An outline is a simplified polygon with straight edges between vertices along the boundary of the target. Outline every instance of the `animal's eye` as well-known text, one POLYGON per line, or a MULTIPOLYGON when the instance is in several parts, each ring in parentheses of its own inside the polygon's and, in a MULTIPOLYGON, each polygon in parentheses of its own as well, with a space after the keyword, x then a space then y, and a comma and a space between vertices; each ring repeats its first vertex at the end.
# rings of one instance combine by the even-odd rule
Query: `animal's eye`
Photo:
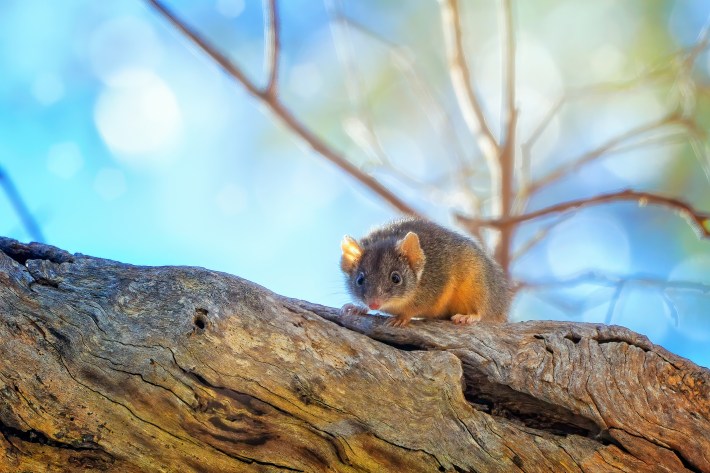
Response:
POLYGON ((396 285, 397 285, 401 284, 402 280, 402 278, 400 274, 396 271, 393 271, 390 277, 392 282, 396 285))
POLYGON ((362 286, 364 282, 365 276, 363 272, 360 272, 357 277, 355 281, 355 282, 358 286, 362 286))

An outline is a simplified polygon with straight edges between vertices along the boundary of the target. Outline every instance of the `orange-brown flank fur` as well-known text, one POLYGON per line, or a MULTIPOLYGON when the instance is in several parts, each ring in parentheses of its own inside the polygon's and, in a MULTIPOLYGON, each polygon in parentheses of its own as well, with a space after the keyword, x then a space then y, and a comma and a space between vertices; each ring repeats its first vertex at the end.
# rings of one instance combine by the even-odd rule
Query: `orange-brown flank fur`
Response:
MULTIPOLYGON (((343 241, 341 267, 347 276, 351 294, 366 305, 394 315, 390 325, 405 326, 412 317, 434 318, 450 318, 456 323, 472 323, 477 321, 506 322, 510 295, 507 281, 502 270, 473 240, 428 221, 409 219, 396 222, 375 230, 359 241, 347 236, 343 241), (395 272, 404 280, 396 284, 391 281, 395 272)), ((347 304, 344 309, 363 312, 367 309, 347 304)))

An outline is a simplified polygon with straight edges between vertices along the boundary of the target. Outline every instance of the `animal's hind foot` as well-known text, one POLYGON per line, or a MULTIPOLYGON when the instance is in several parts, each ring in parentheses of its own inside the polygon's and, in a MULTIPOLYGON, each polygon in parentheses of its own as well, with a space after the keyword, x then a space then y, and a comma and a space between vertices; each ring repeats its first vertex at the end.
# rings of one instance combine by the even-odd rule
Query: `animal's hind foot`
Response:
POLYGON ((481 320, 481 316, 478 314, 456 314, 451 317, 452 323, 459 325, 467 325, 472 324, 481 320))

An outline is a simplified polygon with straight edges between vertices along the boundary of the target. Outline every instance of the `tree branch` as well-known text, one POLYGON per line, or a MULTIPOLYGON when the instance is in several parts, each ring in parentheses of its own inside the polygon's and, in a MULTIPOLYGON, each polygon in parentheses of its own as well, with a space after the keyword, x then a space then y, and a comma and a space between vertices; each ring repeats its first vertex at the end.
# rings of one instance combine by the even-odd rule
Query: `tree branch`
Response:
MULTIPOLYGON (((604 152, 603 155, 607 157, 614 155, 618 155, 645 148, 659 147, 677 144, 689 143, 693 150, 693 154, 703 170, 706 179, 710 182, 710 164, 704 157, 704 146, 693 130, 684 130, 670 133, 622 145, 618 145, 604 152)), ((529 202, 530 176, 530 148, 523 144, 521 153, 522 155, 520 186, 522 190, 516 197, 516 201, 514 205, 514 213, 521 213, 525 206, 529 202)))
POLYGON ((243 71, 223 54, 211 45, 185 23, 171 12, 160 0, 144 0, 150 5, 213 60, 231 77, 244 86, 247 91, 267 107, 292 132, 300 138, 316 152, 365 186, 400 212, 415 216, 420 215, 416 210, 389 190, 385 186, 353 164, 314 133, 301 121, 279 100, 278 95, 268 93, 268 89, 262 89, 249 79, 243 71))
POLYGON ((520 258, 530 251, 533 247, 546 238, 550 232, 557 226, 573 217, 575 214, 571 209, 565 212, 561 212, 559 216, 551 222, 541 228, 518 249, 515 252, 511 258, 514 261, 520 258))
POLYGON ((604 323, 608 325, 612 323, 616 310, 616 306, 622 294, 627 283, 627 280, 620 280, 618 283, 610 300, 609 305, 606 316, 605 315, 604 323))
POLYGON ((710 15, 706 20, 706 21, 703 27, 699 33, 695 43, 688 51, 683 61, 683 65, 686 70, 690 70, 693 66, 698 57, 710 44, 710 15))
POLYGON ((349 32, 349 23, 345 21, 340 21, 342 31, 334 26, 334 20, 343 17, 334 1, 325 1, 326 7, 329 17, 330 30, 337 57, 344 72, 345 87, 349 101, 356 114, 356 118, 349 118, 343 122, 344 131, 357 146, 381 165, 391 166, 391 160, 375 128, 374 121, 370 109, 363 101, 365 85, 353 60, 354 55, 349 43, 344 38, 349 32))
POLYGON ((594 284, 611 288, 615 288, 622 283, 626 284, 633 283, 655 288, 683 290, 697 292, 703 294, 710 295, 710 285, 698 282, 680 280, 680 281, 667 280, 648 275, 640 274, 623 276, 608 274, 593 270, 581 272, 566 278, 557 278, 553 280, 525 281, 518 282, 517 290, 542 290, 551 288, 572 287, 584 284, 594 284))
MULTIPOLYGON (((530 165, 532 153, 532 148, 537 141, 550 124, 553 119, 568 102, 600 94, 619 93, 630 89, 642 82, 661 78, 669 72, 676 72, 674 79, 681 73, 691 70, 698 56, 710 45, 710 19, 700 32, 696 41, 691 47, 677 51, 659 61, 656 65, 645 70, 634 77, 620 82, 602 83, 585 86, 568 91, 553 104, 521 146, 522 150, 521 155, 521 174, 520 178, 521 188, 527 187, 530 180, 530 165), (682 57, 680 64, 680 71, 677 73, 678 57, 682 57)), ((710 180, 710 172, 704 167, 707 176, 710 180)), ((519 199, 522 204, 527 199, 519 199)))
POLYGON ((32 215, 24 201, 19 193, 12 180, 2 168, 0 168, 0 185, 5 193, 12 207, 22 223, 22 224, 32 240, 40 243, 44 242, 44 237, 38 224, 32 215))
MULTIPOLYGON (((567 95, 555 101, 555 103, 540 121, 538 125, 529 136, 527 140, 523 141, 521 145, 521 160, 519 168, 519 181, 518 179, 519 188, 524 190, 529 189, 532 179, 532 149, 536 142, 558 113, 567 100, 567 95)), ((516 208, 521 207, 527 202, 527 198, 523 195, 519 195, 516 204, 516 208)))
POLYGON ((505 38, 503 42, 505 46, 503 57, 504 57, 504 67, 503 76, 506 80, 505 85, 506 106, 504 106, 504 113, 501 113, 501 117, 506 117, 505 126, 501 128, 506 129, 506 136, 503 141, 514 141, 514 130, 510 129, 515 127, 516 101, 516 43, 511 0, 501 0, 502 31, 505 38))
POLYGON ((564 202, 531 212, 506 218, 492 219, 473 219, 460 215, 456 217, 462 225, 473 228, 482 227, 494 228, 521 223, 560 212, 613 202, 624 201, 636 201, 642 206, 649 204, 667 207, 676 211, 687 219, 693 229, 702 237, 710 237, 710 230, 707 225, 710 220, 710 214, 697 211, 689 204, 679 199, 652 193, 627 189, 622 191, 598 195, 597 196, 564 202))
MULTIPOLYGON (((635 275, 621 276, 605 274, 595 271, 589 271, 577 274, 565 279, 559 279, 547 281, 519 282, 516 287, 516 291, 525 290, 538 291, 548 289, 558 289, 562 287, 573 287, 585 284, 592 284, 615 289, 611 296, 605 319, 605 324, 613 323, 616 306, 622 293, 628 286, 635 285, 645 286, 658 290, 669 312, 669 316, 673 321, 675 326, 678 326, 680 318, 677 307, 668 293, 669 290, 679 290, 696 292, 705 295, 710 295, 710 286, 702 283, 689 281, 670 281, 647 275, 635 275)), ((578 312, 589 305, 585 303, 580 307, 575 307, 574 311, 578 312)), ((560 305, 559 301, 555 301, 555 305, 560 305)), ((568 308, 561 309, 570 312, 568 308)), ((590 299, 586 296, 585 302, 590 299)))
POLYGON ((635 138, 651 131, 656 130, 673 123, 684 123, 678 113, 672 112, 657 120, 640 125, 610 139, 598 147, 583 154, 560 166, 545 176, 530 184, 525 193, 532 194, 564 177, 603 156, 617 146, 631 139, 635 138))
POLYGON ((691 134, 689 141, 694 156, 698 162, 705 176, 706 180, 710 183, 710 147, 707 142, 702 140, 695 134, 691 134))
POLYGON ((445 320, 416 321, 406 330, 388 327, 381 316, 342 315, 338 310, 279 295, 239 277, 200 268, 180 267, 142 267, 76 254, 40 244, 25 245, 0 237, 0 373, 3 384, 0 429, 0 472, 111 471, 121 472, 196 471, 207 473, 267 471, 487 472, 586 471, 710 471, 710 387, 710 371, 651 343, 646 337, 618 326, 548 321, 458 327, 445 320))
POLYGON ((271 96, 276 94, 278 86, 280 48, 280 30, 279 17, 276 0, 263 0, 265 45, 265 65, 267 66, 268 80, 265 90, 266 94, 271 96))
POLYGON ((461 168, 465 168, 457 176, 470 174, 471 166, 462 147, 459 137, 455 132, 455 127, 450 115, 442 106, 440 98, 434 89, 413 61, 411 51, 386 39, 381 35, 357 21, 339 12, 334 13, 333 21, 336 21, 349 29, 356 31, 365 37, 373 40, 385 47, 390 55, 394 65, 404 76, 417 103, 425 113, 427 119, 433 130, 438 135, 441 142, 450 146, 461 168))
MULTIPOLYGON (((515 100, 516 87, 515 80, 515 54, 516 48, 512 6, 510 0, 501 0, 501 31, 503 48, 502 57, 502 77, 505 77, 505 102, 500 116, 506 120, 503 126, 505 136, 501 138, 500 150, 498 160, 501 172, 500 177, 501 218, 509 217, 514 211, 515 193, 514 179, 515 169, 517 136, 516 135, 517 116, 515 100)), ((513 226, 501 226, 495 253, 496 259, 505 271, 509 271, 511 256, 511 243, 514 230, 513 226)))
MULTIPOLYGON (((450 115, 443 107, 440 98, 425 76, 417 67, 410 50, 389 40, 361 23, 343 14, 339 7, 340 2, 327 1, 326 4, 331 16, 331 25, 338 23, 344 30, 342 36, 340 29, 332 28, 335 45, 346 71, 346 88, 353 104, 360 116, 352 122, 356 125, 355 129, 346 128, 346 132, 357 146, 382 164, 378 169, 392 175, 401 182, 414 189, 419 190, 430 200, 451 208, 453 192, 441 188, 450 184, 456 186, 456 194, 465 196, 465 206, 472 215, 481 215, 482 200, 471 187, 470 178, 478 174, 480 168, 466 156, 450 115), (442 152, 451 159, 455 170, 425 182, 410 175, 403 169, 395 169, 392 165, 381 141, 374 128, 374 122, 371 112, 362 102, 364 86, 353 59, 356 55, 347 39, 353 31, 385 48, 391 57, 393 66, 397 68, 405 80, 416 103, 424 113, 429 124, 443 146, 442 152)), ((462 200, 456 200, 457 204, 461 204, 462 200)), ((483 239, 477 233, 476 238, 483 239)))

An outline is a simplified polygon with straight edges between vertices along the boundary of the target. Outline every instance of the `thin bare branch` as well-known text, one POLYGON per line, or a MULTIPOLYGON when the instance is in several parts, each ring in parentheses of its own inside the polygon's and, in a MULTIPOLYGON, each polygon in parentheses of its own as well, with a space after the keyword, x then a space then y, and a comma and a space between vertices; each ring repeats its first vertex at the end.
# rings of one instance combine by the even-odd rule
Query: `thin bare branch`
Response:
POLYGON ((545 114, 540 121, 527 138, 521 145, 523 149, 531 149, 556 116, 558 115, 564 106, 573 101, 588 98, 597 95, 619 93, 623 92, 638 86, 642 81, 656 78, 662 75, 666 70, 671 68, 670 64, 666 63, 661 66, 649 70, 633 78, 624 81, 616 82, 595 84, 574 89, 569 90, 556 100, 545 114))
MULTIPOLYGON (((710 294, 710 285, 689 281, 674 281, 647 275, 632 275, 622 276, 606 274, 596 271, 587 271, 566 278, 543 281, 525 282, 519 282, 516 286, 517 291, 533 291, 537 294, 551 289, 556 290, 566 287, 574 287, 582 285, 591 284, 615 290, 610 298, 605 320, 606 324, 613 323, 616 307, 624 289, 631 286, 644 286, 658 291, 668 309, 670 319, 677 328, 680 318, 678 308, 668 292, 672 290, 681 291, 696 292, 706 296, 710 294)), ((585 296, 580 305, 569 303, 562 304, 559 300, 553 299, 548 300, 565 312, 572 313, 577 313, 588 307, 590 299, 596 305, 596 297, 585 296)))
MULTIPOLYGON (((684 130, 661 135, 656 137, 645 138, 642 140, 617 146, 607 151, 604 156, 609 157, 614 155, 618 155, 646 148, 654 148, 663 146, 684 144, 690 142, 697 160, 699 161, 709 182, 710 182, 710 161, 706 160, 702 155, 703 145, 700 140, 694 137, 694 133, 684 130)), ((521 190, 516 197, 513 213, 520 214, 529 202, 529 195, 526 190, 530 185, 530 151, 523 146, 522 153, 523 157, 520 173, 520 186, 521 190)))
POLYGON ((676 305, 670 296, 666 291, 662 291, 662 297, 669 311, 669 315, 674 322, 675 327, 678 327, 680 318, 678 309, 676 305))
MULTIPOLYGON (((573 100, 588 98, 594 95, 620 93, 636 87, 641 83, 659 79, 672 74, 676 79, 684 75, 688 75, 700 54, 707 49, 710 44, 710 17, 699 34, 695 43, 689 48, 681 49, 664 58, 635 76, 627 80, 589 85, 569 90, 553 104, 521 146, 521 161, 519 177, 519 185, 523 191, 516 201, 515 207, 517 211, 527 203, 529 194, 533 192, 540 182, 530 188, 531 172, 532 149, 540 137, 565 105, 573 100)), ((691 142, 695 153, 699 160, 707 177, 710 181, 710 164, 704 162, 700 157, 699 147, 691 142)), ((607 154, 611 150, 604 151, 597 155, 598 149, 589 152, 589 159, 592 160, 607 154)))
POLYGON ((536 128, 531 133, 526 141, 522 143, 523 150, 526 148, 531 149, 552 121, 569 99, 570 96, 566 94, 555 102, 541 120, 536 128))
POLYGON ((459 191, 466 196, 468 207, 474 214, 480 214, 480 200, 469 184, 470 177, 475 174, 475 169, 466 159, 450 116, 443 108, 435 92, 424 76, 417 68, 408 49, 388 40, 366 26, 343 14, 338 0, 325 1, 331 22, 331 30, 338 57, 345 71, 346 90, 351 103, 358 116, 348 121, 351 126, 346 128, 346 132, 354 142, 380 164, 371 169, 390 175, 403 184, 425 196, 429 201, 438 203, 446 207, 452 207, 452 193, 443 189, 450 184, 457 184, 459 191), (401 72, 434 132, 438 135, 440 142, 453 148, 453 154, 445 149, 445 155, 455 158, 453 164, 457 167, 456 171, 423 181, 414 177, 403 168, 394 166, 375 128, 374 120, 370 109, 364 101, 365 89, 361 75, 354 60, 356 54, 349 39, 353 31, 383 47, 392 58, 394 66, 401 72), (341 28, 334 28, 337 24, 341 28))
POLYGON ((552 288, 555 289, 566 287, 573 287, 585 284, 592 284, 612 288, 616 288, 620 283, 628 284, 632 283, 635 284, 665 290, 671 289, 697 292, 706 295, 710 295, 710 285, 698 282, 668 280, 649 275, 639 274, 634 274, 622 276, 609 274, 593 270, 581 272, 566 278, 558 278, 547 280, 529 281, 519 282, 518 286, 519 290, 543 290, 552 288))
POLYGON ((642 140, 618 146, 614 148, 606 153, 607 156, 619 155, 648 148, 652 148, 657 150, 664 146, 684 144, 688 142, 689 138, 689 133, 682 131, 678 132, 674 132, 653 137, 646 138, 642 140))
POLYGON ((0 184, 11 205, 21 222, 27 232, 32 239, 37 242, 44 242, 44 237, 38 224, 32 215, 12 180, 2 168, 0 168, 0 184))
POLYGON ((340 17, 339 7, 334 0, 324 2, 330 18, 329 23, 332 37, 338 59, 344 71, 345 87, 349 101, 356 114, 356 118, 351 118, 342 122, 344 130, 354 143, 377 162, 384 165, 390 165, 390 159, 375 128, 374 122, 370 108, 364 103, 365 87, 362 77, 353 59, 354 53, 351 45, 346 39, 349 33, 350 25, 346 22, 342 22, 340 28, 335 28, 335 19, 340 17))
POLYGON ((280 27, 277 0, 263 0, 264 33, 265 35, 265 64, 267 67, 267 73, 268 81, 264 91, 268 95, 276 95, 278 86, 279 67, 280 49, 281 51, 280 39, 280 27))
POLYGON ((416 210, 393 193, 375 179, 354 165, 343 155, 334 149, 319 137, 290 111, 285 106, 279 99, 277 94, 269 94, 267 89, 261 89, 247 77, 245 73, 222 53, 212 46, 190 27, 175 15, 159 0, 144 0, 150 5, 221 67, 231 77, 244 86, 247 91, 273 112, 276 117, 292 132, 301 139, 316 152, 365 186, 400 212, 411 215, 420 215, 416 210))
POLYGON ((489 127, 479 99, 474 89, 470 72, 463 46, 463 37, 458 0, 440 0, 442 20, 446 51, 449 62, 449 71, 458 102, 465 120, 473 134, 482 136, 484 140, 481 144, 482 152, 487 156, 495 156, 498 145, 489 127))
MULTIPOLYGON (((378 170, 392 176, 400 182, 420 192, 433 201, 440 199, 442 192, 434 186, 415 178, 405 169, 401 169, 393 165, 376 129, 370 107, 364 102, 365 88, 363 79, 354 60, 355 53, 352 49, 352 45, 348 38, 351 25, 340 12, 339 1, 326 1, 326 8, 330 17, 331 33, 337 56, 344 71, 346 90, 351 105, 357 116, 345 121, 345 131, 352 141, 374 160, 377 164, 372 165, 371 170, 378 170), (337 20, 341 28, 335 28, 337 20)), ((368 166, 363 166, 363 170, 368 170, 368 166)))
MULTIPOLYGON (((392 59, 395 67, 402 73, 411 89, 412 95, 417 98, 416 102, 420 106, 432 128, 439 136, 440 143, 448 144, 453 150, 453 154, 457 159, 461 168, 471 168, 466 159, 466 154, 463 150, 459 137, 455 132, 455 127, 450 115, 442 106, 442 101, 434 89, 416 65, 409 50, 388 40, 376 32, 359 22, 337 11, 333 19, 368 38, 372 39, 386 48, 392 59)), ((470 174, 470 172, 463 172, 463 174, 470 174)))
MULTIPOLYGON (((511 0, 501 0, 501 42, 503 46, 502 57, 502 75, 505 79, 504 101, 501 116, 505 121, 503 126, 504 134, 500 141, 498 161, 500 169, 500 196, 501 218, 505 218, 513 214, 515 199, 515 173, 517 142, 517 113, 515 100, 516 94, 516 74, 515 64, 516 45, 511 0)), ((495 250, 495 257, 504 270, 508 273, 511 259, 511 244, 514 229, 510 226, 500 226, 499 237, 495 250)))
POLYGON ((608 325, 612 323, 615 313, 617 304, 622 294, 624 289, 627 282, 626 280, 619 281, 615 290, 609 302, 609 306, 607 312, 604 323, 608 325))
POLYGON ((530 250, 547 237, 552 230, 559 225, 568 220, 576 214, 570 210, 566 212, 563 212, 554 220, 541 228, 516 251, 511 258, 514 261, 520 258, 529 252, 530 250))
POLYGON ((536 181, 532 182, 526 192, 528 194, 532 194, 574 172, 605 155, 616 147, 630 140, 659 129, 671 124, 683 123, 681 118, 674 112, 651 122, 640 125, 610 139, 598 147, 570 160, 536 181))
POLYGON ((513 209, 513 213, 520 213, 528 201, 529 196, 528 189, 530 188, 532 180, 532 149, 539 138, 549 125, 565 103, 567 98, 562 97, 553 105, 530 135, 527 140, 521 143, 521 152, 518 174, 518 188, 521 190, 516 197, 513 209))
POLYGON ((490 194, 493 198, 492 214, 497 215, 501 212, 499 198, 500 166, 498 162, 499 145, 492 133, 488 124, 480 101, 476 93, 464 51, 463 45, 461 21, 458 0, 440 0, 440 6, 444 36, 450 76, 459 107, 469 130, 476 137, 479 148, 486 161, 491 181, 491 190, 490 194))
POLYGON ((707 142, 692 134, 690 137, 689 141, 693 154, 701 167, 708 183, 710 183, 710 147, 707 142))
POLYGON ((686 69, 692 68, 695 62, 700 55, 710 44, 710 15, 706 20, 706 22, 699 33, 695 43, 688 51, 683 62, 686 69))
POLYGON ((503 57, 503 73, 502 77, 505 77, 505 93, 506 101, 503 105, 504 109, 501 114, 501 117, 505 117, 505 122, 502 128, 507 130, 506 136, 501 141, 510 141, 514 134, 510 129, 515 123, 514 117, 516 112, 516 41, 513 20, 513 13, 511 0, 501 0, 501 12, 502 34, 505 40, 501 42, 504 46, 503 57))
POLYGON ((532 148, 535 143, 550 124, 555 116, 559 113, 563 106, 573 100, 588 98, 594 95, 620 93, 636 87, 641 83, 661 78, 668 75, 668 71, 677 72, 677 57, 682 57, 681 71, 692 68, 697 58, 710 44, 710 19, 701 31, 696 42, 690 48, 676 51, 665 57, 652 66, 642 71, 633 77, 625 80, 606 83, 600 83, 576 88, 569 90, 554 103, 522 145, 523 150, 532 148))
POLYGON ((224 69, 227 74, 242 84, 247 90, 251 94, 263 100, 265 93, 253 82, 252 82, 240 68, 229 60, 225 55, 210 45, 204 39, 170 11, 160 0, 144 0, 166 19, 179 31, 188 38, 222 68, 224 69))
POLYGON ((506 218, 492 219, 473 219, 462 216, 457 216, 458 221, 468 228, 486 227, 493 228, 512 225, 536 219, 541 217, 571 210, 614 202, 625 201, 637 201, 641 207, 650 204, 671 208, 683 216, 700 237, 710 237, 710 230, 707 225, 710 220, 710 214, 697 211, 689 204, 679 199, 665 196, 649 192, 637 191, 627 189, 627 190, 598 195, 591 197, 564 202, 531 212, 506 218))

